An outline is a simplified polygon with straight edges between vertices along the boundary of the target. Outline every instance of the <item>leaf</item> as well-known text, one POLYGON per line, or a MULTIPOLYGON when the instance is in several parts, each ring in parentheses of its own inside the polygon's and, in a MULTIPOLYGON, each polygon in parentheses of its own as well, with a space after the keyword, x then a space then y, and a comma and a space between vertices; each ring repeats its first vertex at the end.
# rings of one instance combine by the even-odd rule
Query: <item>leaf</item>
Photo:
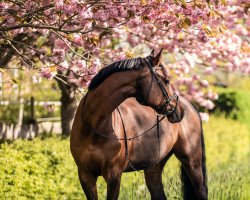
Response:
POLYGON ((166 21, 163 21, 164 26, 167 27, 169 24, 169 22, 165 20, 166 21))
POLYGON ((53 72, 57 71, 57 66, 56 65, 52 65, 53 66, 50 66, 49 70, 51 71, 49 72, 53 72))
POLYGON ((14 78, 12 78, 12 82, 15 84, 20 84, 20 81, 18 79, 14 78))
POLYGON ((99 42, 99 36, 94 36, 90 38, 91 43, 92 43, 97 46, 99 42))
POLYGON ((214 34, 210 27, 207 25, 202 25, 202 27, 205 32, 208 36, 213 36, 214 34))
POLYGON ((148 17, 149 16, 143 16, 141 17, 142 19, 145 23, 149 23, 150 21, 148 17))
POLYGON ((128 19, 129 19, 135 16, 135 13, 133 11, 129 10, 127 11, 128 15, 128 19))
POLYGON ((247 44, 243 45, 241 48, 242 52, 246 53, 250 53, 250 46, 247 44))
POLYGON ((147 0, 140 0, 141 5, 146 5, 147 4, 147 0))
POLYGON ((132 52, 128 50, 125 52, 125 54, 127 57, 128 58, 133 58, 134 56, 132 52))
POLYGON ((223 25, 222 24, 219 28, 219 30, 222 34, 223 33, 227 30, 227 27, 223 25))
POLYGON ((216 42, 212 41, 211 41, 210 44, 214 47, 218 46, 216 44, 216 42))
POLYGON ((189 18, 185 18, 184 21, 188 26, 191 26, 191 20, 189 18))
POLYGON ((184 35, 181 31, 178 36, 178 40, 181 41, 183 41, 184 37, 184 35))
POLYGON ((184 8, 188 7, 186 5, 186 1, 184 0, 179 0, 184 8))
POLYGON ((95 27, 97 23, 96 22, 94 19, 92 22, 92 27, 95 27))
POLYGON ((225 5, 223 6, 227 5, 227 0, 221 0, 222 5, 225 5))
POLYGON ((0 17, 0 22, 3 22, 4 20, 4 19, 1 15, 0 17))
POLYGON ((187 29, 191 24, 191 20, 188 18, 184 18, 186 19, 181 20, 179 24, 180 27, 183 28, 187 29))

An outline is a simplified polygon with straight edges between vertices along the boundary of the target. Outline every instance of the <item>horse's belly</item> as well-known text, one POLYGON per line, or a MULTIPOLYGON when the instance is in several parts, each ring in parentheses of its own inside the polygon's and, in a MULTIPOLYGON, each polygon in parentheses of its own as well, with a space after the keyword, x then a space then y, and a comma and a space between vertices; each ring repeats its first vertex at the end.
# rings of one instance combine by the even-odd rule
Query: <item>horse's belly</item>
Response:
POLYGON ((127 167, 125 171, 132 171, 139 170, 148 169, 155 165, 168 156, 173 147, 173 138, 169 136, 165 136, 167 137, 162 137, 159 142, 158 138, 146 138, 141 140, 141 142, 138 141, 133 144, 132 151, 129 152, 129 159, 127 167))

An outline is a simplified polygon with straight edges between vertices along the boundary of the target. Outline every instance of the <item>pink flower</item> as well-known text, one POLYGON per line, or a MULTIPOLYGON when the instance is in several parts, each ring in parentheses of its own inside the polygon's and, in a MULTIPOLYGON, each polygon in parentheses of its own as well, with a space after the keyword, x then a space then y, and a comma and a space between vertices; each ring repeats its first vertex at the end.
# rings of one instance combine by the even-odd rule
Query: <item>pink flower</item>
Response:
POLYGON ((54 48, 53 50, 53 54, 58 60, 56 61, 63 61, 65 57, 65 53, 66 53, 64 49, 60 49, 54 48))
POLYGON ((208 113, 203 113, 201 112, 199 113, 202 121, 207 122, 209 121, 209 117, 208 113))
POLYGON ((41 69, 41 76, 48 79, 51 79, 57 74, 56 67, 45 67, 41 69))
POLYGON ((64 6, 64 1, 62 0, 54 0, 55 4, 56 11, 57 10, 62 10, 64 6))
POLYGON ((78 60, 76 66, 81 70, 82 70, 86 69, 87 65, 86 67, 86 61, 84 60, 78 60))
POLYGON ((93 14, 90 9, 83 8, 80 12, 81 13, 79 13, 81 18, 86 19, 91 19, 93 16, 93 14))
POLYGON ((69 65, 67 61, 66 60, 61 63, 60 64, 58 68, 60 68, 58 69, 64 71, 67 70, 69 67, 69 65))
POLYGON ((118 17, 118 13, 117 8, 111 7, 108 11, 109 17, 112 18, 117 18, 118 17))
POLYGON ((64 50, 68 49, 68 45, 67 45, 66 41, 64 41, 61 39, 56 39, 54 43, 56 48, 61 49, 66 49, 64 50))
POLYGON ((215 70, 211 67, 206 67, 204 73, 207 74, 212 74, 214 71, 215 70))
POLYGON ((214 107, 214 103, 210 100, 206 100, 206 103, 205 107, 210 110, 211 109, 215 108, 214 107))
POLYGON ((201 86, 206 87, 210 86, 209 85, 209 82, 206 80, 201 80, 200 82, 201 86))
POLYGON ((82 37, 78 34, 74 34, 73 39, 74 42, 79 45, 83 45, 83 41, 82 37))
POLYGON ((103 20, 101 21, 106 21, 108 17, 107 14, 108 13, 101 9, 99 10, 95 13, 95 17, 98 19, 103 20))
POLYGON ((126 57, 125 53, 121 52, 122 53, 118 53, 115 59, 115 60, 119 61, 120 60, 126 59, 126 57))

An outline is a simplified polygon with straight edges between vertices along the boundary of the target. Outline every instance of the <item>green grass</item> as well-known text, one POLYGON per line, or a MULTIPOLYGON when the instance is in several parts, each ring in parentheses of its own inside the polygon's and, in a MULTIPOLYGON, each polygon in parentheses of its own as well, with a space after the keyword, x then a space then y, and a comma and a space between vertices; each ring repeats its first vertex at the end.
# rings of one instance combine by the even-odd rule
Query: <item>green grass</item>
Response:
MULTIPOLYGON (((85 199, 78 180, 76 166, 71 156, 69 149, 69 140, 54 136, 45 138, 37 138, 31 141, 20 140, 10 143, 3 143, 0 147, 0 199, 75 199, 85 199)), ((250 175, 249 166, 250 160, 249 145, 250 133, 246 124, 236 121, 212 116, 210 122, 204 124, 205 138, 206 142, 209 190, 209 199, 216 200, 250 200, 250 175)), ((143 173, 139 172, 135 173, 124 173, 122 179, 122 185, 120 191, 120 199, 125 200, 150 199, 149 193, 145 185, 144 180, 143 173)), ((167 162, 163 176, 164 187, 169 199, 181 199, 181 184, 179 176, 179 163, 174 156, 167 162)), ((106 191, 106 186, 103 179, 99 177, 98 182, 98 193, 101 200, 105 199, 106 191)))

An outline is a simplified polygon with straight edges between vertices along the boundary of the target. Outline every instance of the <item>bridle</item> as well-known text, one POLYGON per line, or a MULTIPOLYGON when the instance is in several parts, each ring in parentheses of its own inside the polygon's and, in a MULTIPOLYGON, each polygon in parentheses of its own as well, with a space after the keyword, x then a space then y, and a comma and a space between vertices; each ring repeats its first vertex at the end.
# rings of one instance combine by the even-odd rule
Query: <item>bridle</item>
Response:
MULTIPOLYGON (((142 59, 142 62, 146 64, 150 71, 152 77, 151 82, 149 87, 148 92, 146 99, 147 102, 149 94, 149 93, 151 89, 152 85, 153 78, 155 78, 157 82, 157 83, 161 90, 164 97, 164 99, 162 103, 156 108, 157 111, 165 116, 170 116, 175 112, 178 105, 179 99, 178 95, 175 93, 172 94, 174 95, 169 96, 162 82, 156 73, 154 69, 154 67, 153 63, 150 58, 151 57, 146 57, 148 58, 142 59), (171 110, 167 109, 168 106, 172 100, 176 101, 175 104, 175 105, 171 110)), ((163 72, 165 70, 163 65, 161 64, 159 64, 160 67, 163 72)), ((165 85, 169 85, 169 83, 165 83, 165 85)))

